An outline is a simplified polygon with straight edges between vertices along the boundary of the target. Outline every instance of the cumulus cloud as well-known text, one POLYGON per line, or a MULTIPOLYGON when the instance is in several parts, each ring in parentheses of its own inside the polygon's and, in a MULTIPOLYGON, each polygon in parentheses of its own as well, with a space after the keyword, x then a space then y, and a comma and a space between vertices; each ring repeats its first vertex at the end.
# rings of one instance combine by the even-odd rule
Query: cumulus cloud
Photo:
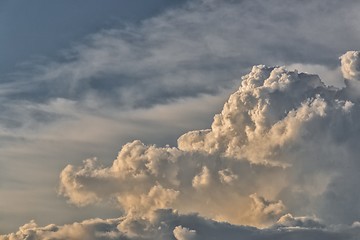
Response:
MULTIPOLYGON (((254 188, 258 183, 250 184, 240 178, 233 177, 237 174, 244 178, 255 179, 257 174, 251 171, 263 172, 267 171, 266 167, 260 166, 253 166, 248 162, 237 162, 232 159, 216 155, 212 156, 199 153, 185 152, 175 148, 158 148, 154 146, 146 146, 138 140, 125 145, 111 167, 105 168, 98 167, 93 159, 86 160, 83 167, 77 168, 69 165, 61 173, 61 180, 60 193, 69 198, 71 202, 80 206, 106 200, 110 198, 115 199, 127 214, 139 216, 149 216, 155 209, 171 207, 186 212, 198 212, 206 216, 236 223, 249 223, 257 225, 267 224, 270 219, 282 216, 284 208, 281 202, 267 200, 261 196, 253 195, 254 188), (235 167, 240 168, 233 170, 237 172, 230 175, 231 183, 224 181, 224 177, 217 173, 235 167), (236 191, 240 186, 243 191, 236 191), (232 204, 237 204, 235 211, 232 204), (252 206, 248 210, 247 206, 252 206)), ((278 167, 277 171, 283 169, 278 167)))
POLYGON ((91 240, 145 240, 150 239, 167 240, 171 239, 182 240, 212 240, 221 239, 234 240, 243 239, 256 240, 279 239, 291 239, 298 240, 302 239, 315 240, 329 240, 334 239, 351 240, 355 240, 360 233, 360 229, 357 225, 332 228, 326 228, 320 225, 316 225, 316 222, 308 219, 295 219, 291 216, 285 216, 286 220, 282 220, 282 225, 277 224, 265 229, 260 229, 252 227, 238 226, 203 218, 194 214, 182 215, 172 210, 160 210, 153 213, 153 218, 150 220, 146 219, 135 219, 127 217, 123 218, 103 220, 101 219, 92 219, 81 222, 61 226, 51 225, 40 227, 33 221, 23 226, 15 233, 0 236, 0 240, 23 240, 27 239, 40 240, 48 239, 59 240, 67 239, 72 240, 88 239, 91 240), (291 224, 287 223, 291 220, 291 224))
POLYGON ((347 94, 356 98, 360 97, 360 64, 359 60, 360 52, 358 51, 348 51, 348 52, 344 54, 340 57, 341 61, 341 69, 343 76, 345 79, 345 84, 350 87, 348 87, 347 94))
POLYGON ((195 230, 191 230, 187 228, 185 228, 181 226, 177 226, 176 228, 175 226, 174 232, 173 230, 174 235, 177 240, 191 240, 195 239, 196 233, 196 231, 195 230))
MULTIPOLYGON (((100 219, 91 219, 78 223, 74 223, 69 225, 59 226, 52 224, 44 227, 40 227, 33 221, 20 227, 18 232, 7 235, 0 236, 0 240, 18 240, 31 239, 35 240, 52 239, 73 239, 71 240, 80 239, 87 239, 91 240, 100 239, 118 239, 119 235, 117 228, 117 224, 119 223, 119 219, 104 220, 100 219)), ((119 238, 122 239, 127 239, 125 238, 119 238)))
POLYGON ((314 229, 318 229, 325 228, 325 224, 324 226, 319 219, 312 217, 294 217, 290 214, 286 214, 279 219, 273 227, 280 228, 301 228, 314 229))
POLYGON ((349 51, 340 57, 341 61, 341 70, 345 79, 360 81, 360 65, 359 60, 360 52, 358 51, 349 51))
MULTIPOLYGON (((356 191, 359 180, 358 171, 360 170, 358 140, 360 108, 360 99, 353 95, 349 95, 350 84, 341 89, 325 85, 318 76, 288 70, 284 67, 268 67, 259 65, 253 67, 250 73, 243 77, 239 89, 231 95, 220 113, 215 116, 210 129, 191 131, 179 137, 178 147, 147 145, 138 140, 125 144, 112 164, 106 167, 98 163, 96 159, 87 159, 82 166, 68 165, 60 174, 60 194, 66 197, 71 203, 81 206, 102 202, 116 202, 124 212, 124 217, 117 220, 115 230, 108 230, 108 234, 126 239, 166 239, 170 236, 180 239, 218 239, 221 233, 229 239, 247 236, 251 239, 265 239, 283 237, 314 239, 338 239, 346 232, 344 239, 353 239, 358 232, 360 192, 356 191), (190 222, 177 220, 191 218, 190 222), (208 224, 205 231, 203 227, 204 221, 208 224), (331 228, 339 223, 343 227, 331 228), (215 235, 206 235, 213 230, 215 235), (249 225, 259 228, 238 226, 249 225)), ((38 227, 31 223, 9 237, 23 234, 25 228, 36 234, 38 227)))
MULTIPOLYGON (((141 139, 146 143, 163 143, 171 137, 170 144, 174 146, 176 131, 172 129, 172 135, 158 134, 152 141, 150 136, 158 125, 150 130, 136 128, 147 119, 134 118, 129 112, 118 112, 123 107, 149 107, 190 96, 198 97, 200 93, 218 93, 219 89, 230 86, 234 79, 247 71, 252 64, 307 64, 310 73, 313 66, 320 66, 325 78, 337 76, 327 69, 335 69, 338 56, 347 48, 356 48, 360 39, 358 22, 359 2, 355 0, 345 1, 316 1, 276 0, 268 1, 194 0, 176 9, 172 9, 138 24, 100 31, 65 51, 60 59, 47 59, 45 63, 36 66, 20 80, 21 74, 1 85, 0 95, 2 115, 0 121, 2 156, 2 182, 22 179, 28 189, 27 177, 30 173, 7 170, 17 169, 20 162, 39 170, 34 166, 42 166, 40 185, 44 183, 50 185, 49 172, 40 159, 56 159, 56 170, 69 158, 74 162, 80 157, 69 154, 82 148, 81 158, 87 154, 83 142, 90 143, 88 156, 99 155, 101 144, 115 148, 132 138, 141 139), (60 153, 59 144, 67 153, 60 153), (55 120, 61 123, 51 125, 55 120)), ((262 225, 276 217, 250 218, 248 212, 254 201, 250 196, 255 193, 269 202, 282 202, 284 211, 299 216, 316 213, 329 221, 350 222, 358 218, 358 197, 346 198, 348 192, 356 188, 357 176, 351 176, 359 168, 353 156, 357 153, 356 135, 357 95, 352 82, 342 91, 323 88, 315 76, 289 72, 293 77, 277 80, 276 74, 288 73, 280 68, 273 72, 275 77, 269 78, 272 68, 256 66, 265 76, 266 83, 254 72, 254 92, 245 93, 245 86, 239 95, 249 98, 249 103, 238 112, 225 118, 220 115, 211 129, 186 134, 179 139, 180 158, 169 164, 165 176, 173 171, 170 183, 157 180, 164 170, 160 167, 156 177, 138 191, 142 197, 141 203, 151 204, 150 198, 163 199, 158 206, 175 207, 184 203, 184 188, 194 197, 193 204, 180 211, 199 211, 203 215, 233 222, 262 225), (201 199, 202 194, 212 200, 206 205, 201 199), (239 205, 235 211, 229 206, 233 203, 239 205), (217 191, 224 195, 224 199, 215 196, 217 191), (306 78, 309 85, 301 84, 306 78), (302 96, 298 88, 305 90, 302 96)), ((130 211, 132 199, 118 198, 126 181, 99 170, 107 168, 95 164, 86 171, 72 167, 63 172, 61 192, 79 206, 101 201, 115 201, 130 211), (103 189, 104 184, 110 184, 108 189, 103 189), (94 168, 100 175, 92 174, 94 168)), ((3 202, 3 209, 9 209, 11 200, 27 198, 2 192, 10 200, 3 202)), ((241 108, 242 100, 234 96, 235 101, 229 101, 228 108, 241 108)), ((184 121, 175 119, 179 113, 164 116, 179 125, 184 121)), ((115 151, 102 148, 110 160, 115 151)), ((195 106, 200 111, 210 104, 195 106)), ((135 208, 134 212, 149 211, 135 208)), ((144 183, 138 176, 137 183, 144 183)), ((110 168, 107 161, 102 164, 110 168)), ((6 220, 0 219, 4 226, 6 220)))
POLYGON ((101 167, 93 160, 86 160, 82 167, 67 166, 61 173, 60 193, 79 206, 104 201, 110 198, 115 199, 127 214, 145 216, 160 208, 174 208, 184 213, 197 212, 204 216, 237 224, 248 224, 258 226, 267 226, 287 212, 298 215, 315 214, 329 222, 338 223, 343 221, 349 223, 358 219, 360 213, 344 206, 357 204, 358 194, 353 194, 354 199, 343 199, 340 194, 346 194, 347 189, 355 188, 356 171, 360 168, 356 157, 358 153, 356 132, 360 127, 356 119, 359 113, 359 100, 348 96, 346 90, 326 86, 317 75, 313 75, 289 71, 282 67, 267 67, 261 65, 253 67, 250 73, 243 77, 239 90, 232 94, 221 112, 215 116, 211 129, 192 131, 181 136, 178 140, 178 147, 164 147, 148 146, 136 140, 123 146, 117 158, 110 167, 101 167), (334 212, 333 207, 339 206, 340 198, 343 207, 334 212))

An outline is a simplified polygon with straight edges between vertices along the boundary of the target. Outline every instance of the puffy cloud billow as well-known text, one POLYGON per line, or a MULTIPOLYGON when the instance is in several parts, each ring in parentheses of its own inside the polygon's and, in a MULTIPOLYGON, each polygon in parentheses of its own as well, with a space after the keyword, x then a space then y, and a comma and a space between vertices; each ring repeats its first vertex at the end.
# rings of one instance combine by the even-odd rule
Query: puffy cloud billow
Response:
POLYGON ((136 219, 128 216, 123 218, 103 220, 101 219, 91 219, 84 221, 62 226, 50 225, 43 227, 39 227, 33 221, 19 228, 17 232, 4 236, 0 236, 1 240, 22 240, 26 239, 37 240, 63 240, 67 239, 76 240, 151 240, 201 240, 199 239, 214 240, 222 239, 231 240, 245 239, 254 240, 264 239, 323 240, 353 240, 358 239, 360 232, 360 224, 356 223, 351 226, 342 226, 326 227, 322 225, 315 219, 300 217, 296 218, 290 215, 282 217, 279 222, 268 228, 264 229, 259 229, 254 227, 234 225, 223 222, 219 222, 201 217, 196 214, 189 214, 183 215, 173 210, 167 209, 154 211, 151 219, 145 218, 136 219))
POLYGON ((341 57, 342 69, 346 87, 340 89, 325 85, 318 76, 287 70, 283 67, 254 66, 249 74, 243 77, 239 89, 231 95, 220 113, 216 115, 210 129, 188 132, 178 138, 178 147, 147 145, 138 140, 125 144, 111 166, 105 167, 98 163, 96 159, 88 159, 79 167, 68 165, 60 174, 60 193, 72 203, 81 206, 97 203, 115 203, 124 213, 123 218, 108 220, 95 219, 58 227, 52 225, 42 228, 32 222, 20 228, 18 232, 0 237, 0 239, 195 239, 276 239, 282 237, 286 239, 354 239, 359 236, 360 204, 359 177, 360 163, 359 133, 360 129, 360 100, 357 87, 350 83, 359 81, 358 66, 360 52, 348 52, 341 57))

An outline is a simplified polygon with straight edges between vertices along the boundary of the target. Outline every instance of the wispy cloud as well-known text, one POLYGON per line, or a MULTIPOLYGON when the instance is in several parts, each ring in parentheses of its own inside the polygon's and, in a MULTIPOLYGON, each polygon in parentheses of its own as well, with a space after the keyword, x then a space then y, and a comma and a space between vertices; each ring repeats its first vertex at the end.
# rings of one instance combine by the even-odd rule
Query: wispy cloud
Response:
POLYGON ((174 9, 135 25, 128 25, 118 29, 109 29, 93 34, 80 43, 75 44, 73 48, 63 51, 58 60, 50 59, 32 66, 30 70, 13 75, 10 81, 1 85, 0 98, 2 102, 0 107, 5 116, 0 123, 4 128, 18 127, 26 125, 31 121, 45 124, 49 121, 58 120, 61 112, 49 113, 44 110, 31 110, 26 107, 32 104, 52 104, 59 101, 73 101, 77 108, 99 111, 108 107, 128 108, 150 107, 157 104, 165 104, 178 99, 197 96, 204 93, 216 94, 223 88, 231 87, 236 78, 247 71, 249 66, 256 64, 294 64, 298 67, 314 64, 325 69, 335 67, 337 63, 334 59, 349 48, 356 48, 359 39, 354 22, 356 9, 360 8, 356 1, 341 3, 337 1, 323 2, 312 2, 301 4, 296 1, 286 1, 278 0, 265 2, 251 1, 197 1, 187 2, 183 7, 174 9))
MULTIPOLYGON (((25 172, 16 167, 29 155, 28 166, 42 166, 42 161, 53 159, 44 170, 53 169, 48 174, 57 174, 69 160, 73 166, 81 158, 95 155, 112 159, 116 147, 139 137, 146 143, 152 143, 176 145, 175 140, 179 133, 210 124, 210 118, 227 90, 233 86, 234 80, 247 71, 249 66, 261 63, 272 65, 287 64, 292 68, 321 71, 327 83, 339 83, 338 77, 334 77, 339 56, 348 49, 357 48, 360 36, 356 22, 359 5, 358 1, 319 1, 303 3, 298 1, 238 1, 196 0, 135 25, 98 32, 63 52, 59 58, 32 65, 30 71, 15 74, 8 82, 1 85, 0 100, 1 166, 19 170, 6 172, 0 176, 3 183, 25 172), (195 123, 187 119, 191 116, 198 119, 195 123)), ((267 224, 290 209, 301 215, 308 215, 307 209, 300 208, 305 201, 321 217, 332 222, 335 218, 350 224, 359 214, 348 206, 356 205, 356 200, 339 201, 358 180, 355 173, 340 167, 345 166, 355 171, 359 167, 352 157, 357 154, 356 139, 352 131, 358 127, 352 117, 357 115, 356 95, 344 90, 327 89, 315 76, 297 75, 276 67, 272 77, 268 76, 270 69, 258 71, 270 78, 262 85, 270 89, 269 95, 282 90, 286 99, 267 98, 260 94, 243 102, 254 100, 249 116, 228 110, 228 118, 217 117, 212 130, 188 133, 179 139, 180 152, 200 151, 201 166, 192 166, 193 155, 181 164, 190 164, 188 187, 193 191, 209 184, 234 188, 232 184, 255 178, 252 174, 264 172, 263 178, 244 182, 241 210, 254 204, 253 209, 260 213, 252 220, 252 224, 267 224), (225 160, 220 167, 206 162, 206 156, 215 152, 226 154, 214 157, 225 160), (300 150, 292 155, 280 155, 282 149, 298 150, 299 146, 310 151, 304 161, 300 150), (309 84, 287 89, 288 82, 305 77, 309 84), (335 161, 325 165, 313 160, 321 157, 335 161), (235 164, 230 160, 239 156, 247 161, 235 164), (335 130, 329 133, 323 126, 332 126, 335 130), (346 164, 337 162, 334 158, 344 158, 346 164), (264 184, 271 181, 275 182, 272 188, 264 184), (243 149, 236 144, 245 140, 243 149), (315 138, 303 142, 305 136, 315 138), (290 185, 283 186, 285 177, 290 185), (315 203, 308 203, 309 199, 316 199, 315 203), (317 128, 322 129, 324 134, 317 132, 317 128), (288 76, 279 80, 278 75, 288 76), (258 195, 254 195, 253 184, 258 195), (327 144, 321 145, 315 139, 327 144), (326 202, 324 207, 318 202, 326 202), (330 207, 335 212, 327 212, 330 207), (274 101, 268 106, 267 101, 274 101)), ((87 166, 68 168, 65 176, 74 178, 62 191, 71 199, 71 191, 76 195, 78 181, 89 178, 96 186, 99 176, 93 173, 100 169, 105 172, 112 167, 87 166)), ((233 221, 232 208, 223 217, 216 208, 209 216, 233 221)), ((176 231, 179 236, 195 229, 180 224, 176 231)), ((89 194, 97 200, 105 198, 89 185, 89 194)), ((118 189, 108 188, 108 195, 116 196, 118 189)), ((206 209, 190 208, 207 215, 206 209)), ((259 83, 250 82, 247 89, 259 83)), ((54 176, 47 186, 56 182, 54 176)), ((145 145, 144 149, 151 148, 167 151, 145 145)), ((42 174, 42 181, 50 178, 42 174)), ((146 196, 150 189, 141 193, 146 196)), ((175 183, 167 182, 164 187, 175 183)))
POLYGON ((46 101, 52 98, 68 98, 77 100, 92 96, 129 106, 149 106, 185 96, 194 96, 200 93, 215 93, 220 87, 229 86, 233 78, 238 76, 249 66, 256 64, 300 63, 325 65, 332 67, 336 66, 335 58, 349 48, 356 47, 359 37, 356 33, 356 25, 352 21, 359 6, 355 1, 348 1, 344 4, 337 1, 323 2, 312 2, 301 4, 296 1, 285 1, 279 0, 268 2, 248 1, 198 1, 189 2, 184 7, 172 10, 136 25, 129 25, 119 29, 105 30, 90 36, 82 43, 63 53, 62 60, 49 62, 35 67, 36 73, 27 79, 28 87, 15 88, 21 95, 11 93, 10 96, 22 99, 27 98, 31 100, 46 101))

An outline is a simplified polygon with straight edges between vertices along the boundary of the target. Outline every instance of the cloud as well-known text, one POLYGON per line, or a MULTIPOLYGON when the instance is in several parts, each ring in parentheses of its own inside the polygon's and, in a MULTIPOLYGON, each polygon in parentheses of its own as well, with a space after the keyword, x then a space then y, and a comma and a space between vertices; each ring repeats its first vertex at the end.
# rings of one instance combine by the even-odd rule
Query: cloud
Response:
POLYGON ((57 189, 59 172, 68 164, 80 164, 82 159, 97 156, 103 165, 110 164, 120 146, 134 139, 141 139, 146 143, 155 143, 159 145, 175 145, 177 137, 185 131, 210 125, 213 114, 218 111, 227 97, 228 92, 224 92, 217 96, 202 95, 197 98, 184 99, 167 105, 159 105, 150 109, 140 109, 129 111, 118 111, 118 109, 107 109, 103 113, 99 113, 83 111, 77 104, 71 101, 55 101, 51 104, 28 105, 23 109, 24 117, 18 120, 27 119, 26 124, 31 128, 1 129, 0 150, 0 194, 5 201, 1 201, 0 233, 14 231, 20 225, 34 218, 38 224, 43 225, 50 222, 62 224, 76 220, 98 217, 105 218, 118 217, 121 211, 114 211, 112 207, 94 206, 82 208, 67 205, 65 200, 58 197, 56 190, 57 189), (57 121, 44 124, 42 122, 32 123, 30 119, 25 117, 30 109, 37 109, 52 113, 59 111, 64 117, 57 121), (31 202, 32 208, 25 207, 31 202), (35 190, 33 186, 38 186, 35 190), (108 162, 104 162, 106 158, 108 162))
MULTIPOLYGON (((105 220, 99 219, 92 219, 67 225, 59 226, 52 224, 44 227, 40 227, 33 221, 23 226, 15 233, 0 236, 0 240, 17 240, 32 239, 36 240, 51 239, 57 240, 64 239, 75 240, 79 239, 100 240, 109 240, 113 239, 130 240, 138 240, 153 239, 166 240, 170 239, 185 240, 209 240, 222 239, 233 240, 244 239, 255 240, 278 239, 292 239, 327 240, 332 239, 353 240, 357 239, 360 229, 357 225, 337 227, 336 229, 328 228, 314 224, 303 224, 311 220, 297 219, 292 221, 291 226, 277 225, 265 229, 243 226, 237 226, 222 222, 218 222, 208 219, 203 218, 195 214, 182 215, 172 210, 160 210, 155 212, 151 220, 138 219, 129 217, 105 220)), ((292 218, 290 215, 283 218, 292 218)))
POLYGON ((325 228, 325 225, 322 224, 320 220, 312 217, 294 217, 290 214, 286 214, 279 219, 273 227, 278 228, 299 228, 314 229, 318 229, 325 228))
POLYGON ((264 198, 252 195, 255 190, 251 188, 257 183, 251 184, 241 178, 234 180, 232 184, 223 181, 218 174, 222 170, 237 167, 242 168, 232 173, 246 178, 256 178, 256 173, 245 173, 253 168, 261 173, 268 170, 262 166, 251 166, 249 162, 237 163, 232 159, 224 158, 219 155, 212 156, 196 153, 187 153, 175 148, 158 148, 154 146, 146 146, 138 140, 124 145, 117 158, 109 168, 100 168, 93 159, 86 160, 83 167, 77 168, 69 165, 62 172, 60 177, 61 181, 60 193, 69 198, 72 203, 81 206, 111 199, 115 199, 124 211, 139 216, 149 216, 155 209, 172 207, 185 212, 198 212, 206 216, 236 223, 249 223, 259 225, 267 223, 272 219, 282 215, 284 208, 281 202, 269 201, 264 198), (225 207, 228 202, 239 205, 235 211, 232 204, 225 207), (242 192, 235 191, 239 187, 243 188, 242 192), (215 166, 217 161, 220 166, 215 166), (249 210, 246 206, 252 206, 249 210))
POLYGON ((341 61, 341 70, 343 74, 343 77, 346 79, 357 81, 359 81, 360 79, 360 69, 359 56, 360 52, 358 51, 349 51, 340 57, 341 61))
MULTIPOLYGON (((125 145, 121 152, 131 154, 126 160, 123 154, 111 164, 107 161, 101 165, 89 159, 83 166, 75 167, 75 160, 61 173, 61 193, 74 203, 80 206, 97 202, 116 202, 124 211, 147 215, 153 211, 152 206, 177 208, 181 213, 198 212, 204 216, 237 224, 248 224, 264 227, 289 211, 294 216, 316 215, 328 222, 351 223, 358 219, 358 194, 354 193, 347 199, 347 193, 356 188, 358 164, 354 157, 359 154, 356 132, 360 129, 356 119, 359 111, 356 90, 348 84, 343 90, 329 88, 313 75, 287 71, 280 67, 273 68, 256 65, 244 81, 244 86, 231 97, 221 113, 216 116, 211 129, 190 132, 179 138, 177 148, 159 148, 136 141, 125 145), (276 211, 269 211, 265 204, 255 216, 249 209, 253 206, 255 193, 265 203, 276 206, 276 211)), ((274 0, 265 3, 258 1, 194 1, 136 25, 106 30, 93 35, 64 53, 61 60, 52 60, 37 66, 21 80, 3 84, 1 92, 1 109, 4 116, 1 120, 1 133, 10 139, 7 143, 11 152, 19 152, 26 158, 25 150, 11 143, 35 138, 45 145, 27 150, 44 149, 44 156, 50 140, 60 137, 65 145, 79 149, 74 143, 98 143, 107 140, 112 147, 123 143, 115 133, 123 130, 122 136, 133 136, 137 125, 135 121, 123 125, 116 122, 126 120, 124 108, 148 108, 204 93, 216 94, 222 88, 227 87, 249 66, 256 63, 272 64, 297 63, 335 68, 337 56, 347 48, 355 48, 359 41, 356 19, 359 8, 358 1, 303 2, 274 0), (41 136, 35 134, 39 128, 44 129, 41 136)), ((164 142, 160 132, 151 140, 147 131, 145 143, 164 142)), ((55 158, 67 159, 67 155, 54 154, 55 158)), ((164 116, 169 119, 180 121, 171 116, 164 116)), ((91 156, 97 149, 91 148, 91 156)), ((190 226, 180 225, 191 230, 190 226)))
POLYGON ((174 233, 174 237, 178 240, 190 240, 195 239, 196 233, 196 231, 195 230, 191 230, 187 228, 183 228, 182 226, 176 226, 173 232, 174 233))
POLYGON ((357 33, 356 14, 360 7, 357 1, 306 2, 301 4, 297 1, 274 0, 265 2, 253 1, 209 1, 196 0, 186 2, 180 7, 172 9, 140 23, 104 30, 87 37, 83 42, 78 43, 70 49, 64 50, 59 59, 48 59, 45 63, 34 66, 32 71, 16 75, 17 79, 13 79, 2 86, 3 91, 2 96, 12 100, 17 99, 43 103, 58 98, 63 98, 82 102, 86 105, 86 99, 92 98, 107 105, 116 105, 120 107, 149 107, 185 97, 197 96, 202 93, 216 93, 222 88, 231 86, 235 77, 246 72, 247 67, 256 64, 284 64, 305 63, 310 65, 332 67, 336 66, 335 58, 347 48, 356 47, 359 40, 357 33))
POLYGON ((359 56, 360 52, 358 51, 349 51, 340 57, 341 63, 341 69, 343 76, 344 79, 345 77, 345 84, 349 86, 347 89, 347 94, 352 97, 357 98, 360 96, 360 76, 359 71, 360 67, 359 60, 359 56))
POLYGON ((194 212, 206 217, 220 221, 264 227, 274 224, 280 218, 278 224, 285 226, 298 225, 308 226, 318 224, 313 220, 297 218, 287 215, 281 218, 286 212, 296 216, 316 215, 327 224, 350 224, 359 218, 360 212, 355 210, 360 196, 357 192, 353 192, 359 179, 357 173, 360 167, 358 160, 359 149, 355 147, 358 141, 356 133, 360 128, 357 118, 359 114, 359 99, 347 95, 349 86, 342 89, 326 86, 318 76, 287 70, 283 67, 266 67, 261 65, 253 67, 252 71, 243 77, 240 88, 230 96, 220 113, 216 115, 210 129, 193 131, 184 134, 178 140, 178 147, 157 147, 153 145, 147 145, 137 140, 124 145, 111 166, 103 167, 93 159, 84 160, 84 166, 76 167, 69 165, 60 174, 60 193, 68 198, 70 202, 80 206, 107 201, 112 198, 127 215, 149 218, 156 209, 173 208, 184 214, 194 212), (344 197, 351 194, 350 198, 344 197))
POLYGON ((326 85, 338 87, 336 88, 343 88, 345 85, 342 75, 340 67, 329 67, 324 65, 316 64, 311 64, 296 63, 292 64, 286 66, 290 70, 298 70, 299 72, 310 73, 308 74, 315 73, 316 73, 326 85))
MULTIPOLYGON (((7 235, 1 236, 0 237, 1 240, 15 240, 32 239, 36 240, 45 239, 87 239, 91 240, 100 239, 114 239, 119 236, 117 228, 116 228, 119 221, 118 219, 108 220, 95 219, 91 219, 78 223, 74 223, 70 225, 58 226, 53 224, 43 227, 38 227, 36 223, 33 221, 20 227, 18 232, 7 235)), ((125 237, 120 239, 126 239, 125 237)))
POLYGON ((193 131, 184 134, 178 140, 178 147, 147 145, 138 140, 125 144, 112 164, 106 167, 98 163, 98 159, 86 159, 80 167, 69 165, 61 171, 59 193, 75 205, 82 206, 98 203, 115 203, 124 211, 124 217, 106 220, 97 219, 61 226, 50 225, 42 228, 31 222, 20 228, 18 232, 1 236, 2 239, 106 239, 216 239, 222 238, 272 239, 276 238, 309 239, 353 239, 358 236, 359 202, 360 195, 356 190, 360 165, 358 161, 359 150, 357 133, 360 128, 357 119, 360 113, 360 99, 348 94, 352 85, 347 85, 342 89, 326 86, 317 75, 289 71, 282 67, 268 67, 260 65, 253 67, 250 73, 243 77, 239 89, 231 95, 220 113, 215 116, 210 129, 193 131), (257 227, 243 227, 249 225, 257 227))

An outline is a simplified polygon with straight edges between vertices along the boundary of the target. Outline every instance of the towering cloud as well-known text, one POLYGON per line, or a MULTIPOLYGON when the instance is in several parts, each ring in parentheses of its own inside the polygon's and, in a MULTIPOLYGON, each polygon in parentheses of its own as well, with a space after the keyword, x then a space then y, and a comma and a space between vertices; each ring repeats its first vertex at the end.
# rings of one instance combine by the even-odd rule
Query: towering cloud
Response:
POLYGON ((349 51, 340 57, 341 61, 341 68, 344 78, 351 80, 360 81, 360 61, 359 63, 360 52, 358 51, 349 51))
MULTIPOLYGON (((350 83, 343 89, 326 86, 318 76, 287 70, 283 67, 268 67, 261 65, 252 67, 251 72, 243 77, 239 90, 232 94, 220 113, 216 115, 210 129, 188 132, 179 138, 177 147, 164 147, 148 146, 137 140, 123 146, 111 166, 103 167, 94 159, 85 160, 83 166, 77 167, 69 165, 60 173, 60 194, 68 198, 71 203, 81 206, 101 202, 114 201, 124 212, 124 218, 109 220, 91 220, 61 227, 51 226, 40 228, 32 223, 21 228, 18 233, 1 237, 5 239, 22 239, 32 234, 38 238, 61 239, 83 239, 74 235, 72 229, 77 228, 90 236, 85 239, 237 239, 242 236, 251 239, 273 239, 281 236, 293 239, 335 239, 355 239, 359 231, 357 222, 360 217, 360 193, 358 188, 360 164, 359 159, 360 101, 350 83), (255 226, 243 227, 238 224, 255 226), (336 226, 332 224, 345 224, 336 226)), ((341 57, 342 69, 346 81, 358 80, 358 52, 349 52, 341 57)))

